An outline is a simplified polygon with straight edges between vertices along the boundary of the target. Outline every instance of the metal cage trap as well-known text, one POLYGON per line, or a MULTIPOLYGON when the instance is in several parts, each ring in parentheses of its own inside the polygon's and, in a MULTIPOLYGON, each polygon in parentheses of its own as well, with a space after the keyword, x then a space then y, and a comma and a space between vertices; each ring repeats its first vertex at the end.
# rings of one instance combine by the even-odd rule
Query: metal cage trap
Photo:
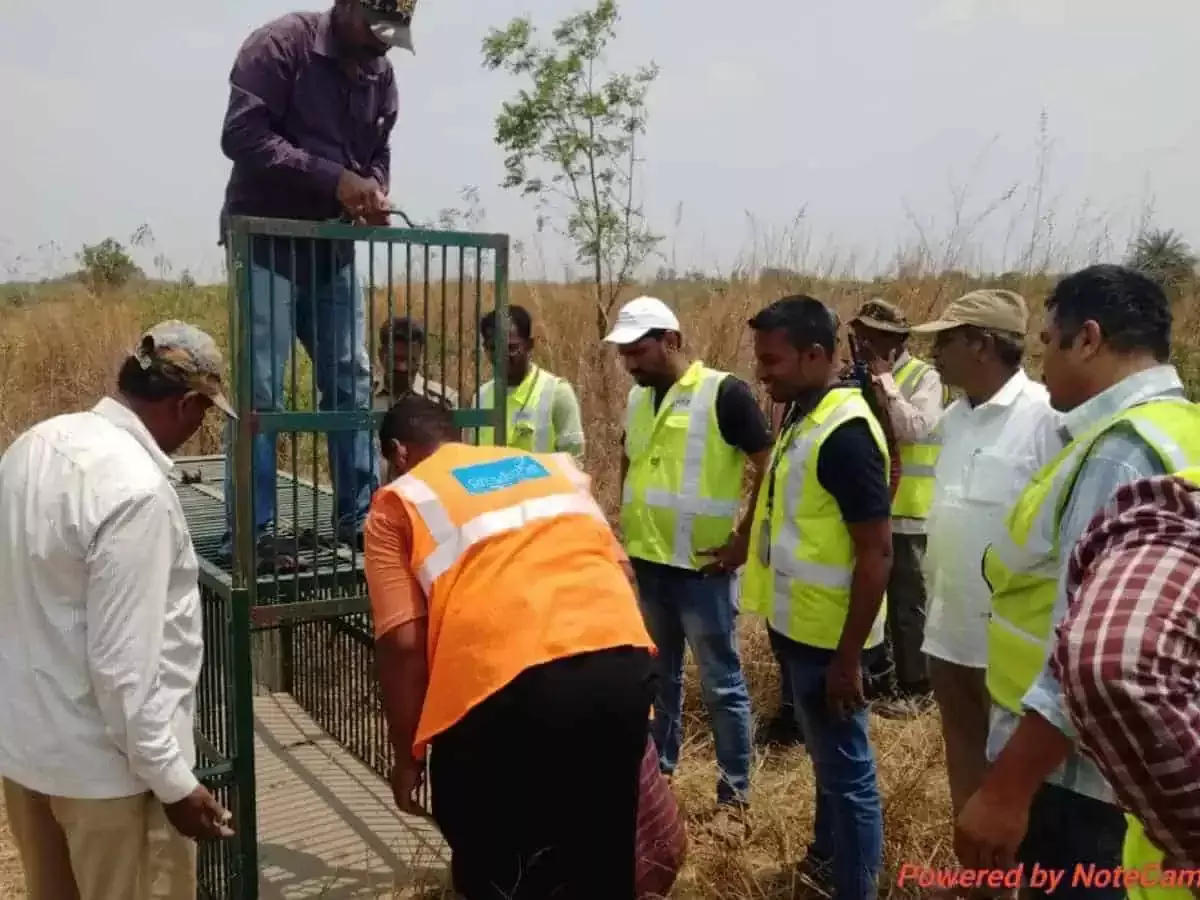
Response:
POLYGON ((489 373, 503 384, 506 360, 509 242, 506 235, 242 217, 229 222, 229 354, 238 420, 228 429, 224 454, 180 459, 174 475, 199 559, 206 653, 195 713, 199 776, 234 815, 235 838, 200 845, 200 895, 211 900, 257 900, 264 867, 256 761, 274 739, 264 723, 263 703, 286 705, 309 732, 328 738, 381 779, 387 777, 393 761, 374 666, 374 638, 366 590, 359 528, 373 491, 384 478, 375 432, 391 399, 408 389, 447 403, 470 440, 478 426, 492 427, 500 443, 505 441, 504 391, 497 391, 495 408, 479 409, 480 389, 489 373), (479 319, 494 309, 498 324, 491 347, 481 346, 479 319))

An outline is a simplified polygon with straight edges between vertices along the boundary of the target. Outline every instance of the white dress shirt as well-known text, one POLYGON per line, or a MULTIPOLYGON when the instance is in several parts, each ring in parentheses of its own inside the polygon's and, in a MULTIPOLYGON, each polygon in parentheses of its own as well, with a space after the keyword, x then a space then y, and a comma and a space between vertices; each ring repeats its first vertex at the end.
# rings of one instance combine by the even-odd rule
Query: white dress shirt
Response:
POLYGON ((90 411, 58 416, 40 423, 17 438, 0 459, 0 725, 0 775, 41 793, 83 799, 119 798, 151 791, 166 805, 181 800, 197 787, 193 730, 194 694, 202 663, 202 624, 197 561, 179 500, 167 477, 172 465, 134 413, 118 401, 105 398, 90 411))
POLYGON ((947 409, 937 427, 943 441, 935 472, 935 494, 927 525, 927 551, 924 566, 930 599, 923 650, 928 655, 960 665, 983 669, 987 663, 987 636, 991 594, 982 574, 982 557, 987 546, 1002 537, 1009 511, 1031 478, 1065 446, 1057 431, 1059 416, 1051 407, 1046 389, 1019 370, 991 399, 973 408, 965 397, 958 398, 947 409))

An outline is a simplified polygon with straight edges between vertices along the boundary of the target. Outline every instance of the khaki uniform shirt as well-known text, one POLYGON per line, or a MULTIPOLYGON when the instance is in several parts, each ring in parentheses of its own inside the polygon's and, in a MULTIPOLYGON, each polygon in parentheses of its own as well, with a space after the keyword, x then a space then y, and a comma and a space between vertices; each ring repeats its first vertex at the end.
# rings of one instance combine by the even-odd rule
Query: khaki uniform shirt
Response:
MULTIPOLYGON (((458 407, 458 392, 433 380, 427 380, 418 372, 413 376, 410 392, 437 401, 452 409, 458 407)), ((394 401, 387 388, 387 378, 377 383, 373 404, 375 410, 386 411, 394 401)))

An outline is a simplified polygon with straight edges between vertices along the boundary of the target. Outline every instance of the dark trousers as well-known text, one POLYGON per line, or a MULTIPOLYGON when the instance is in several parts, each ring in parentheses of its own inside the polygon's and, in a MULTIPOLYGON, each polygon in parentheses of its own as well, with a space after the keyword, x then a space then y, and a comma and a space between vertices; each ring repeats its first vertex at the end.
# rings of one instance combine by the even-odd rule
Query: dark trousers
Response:
POLYGON ((431 750, 431 788, 433 815, 452 851, 451 869, 456 891, 466 900, 633 900, 635 891, 635 844, 640 771, 655 690, 651 655, 643 650, 620 648, 561 659, 529 669, 434 740, 431 750))
POLYGON ((768 628, 769 643, 773 655, 779 668, 780 694, 778 717, 795 721, 795 714, 794 691, 792 683, 790 667, 785 663, 784 653, 781 643, 782 638, 773 630, 768 628))
POLYGON ((893 533, 893 565, 887 590, 886 655, 869 673, 873 688, 884 694, 896 691, 902 694, 926 693, 930 690, 927 658, 922 651, 926 617, 926 586, 922 569, 926 548, 926 536, 893 533))
POLYGON ((1017 852, 1018 861, 1024 864, 1025 874, 1028 880, 1035 863, 1043 870, 1068 873, 1052 893, 1045 884, 1021 889, 1021 898, 1048 898, 1052 900, 1124 900, 1126 893, 1120 878, 1106 887, 1071 881, 1077 866, 1086 869, 1091 863, 1096 869, 1111 872, 1121 866, 1126 824, 1122 811, 1117 807, 1052 784, 1044 784, 1036 794, 1030 809, 1028 830, 1017 852))

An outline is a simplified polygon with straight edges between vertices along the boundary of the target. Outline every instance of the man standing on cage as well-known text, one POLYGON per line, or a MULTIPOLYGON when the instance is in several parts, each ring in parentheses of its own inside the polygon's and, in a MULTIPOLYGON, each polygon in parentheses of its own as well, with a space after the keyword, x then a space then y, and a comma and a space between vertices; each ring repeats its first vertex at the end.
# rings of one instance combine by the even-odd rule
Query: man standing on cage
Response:
MULTIPOLYGON (((230 96, 221 136, 222 151, 233 163, 221 218, 222 243, 232 215, 320 221, 347 217, 358 224, 385 225, 389 222, 390 135, 397 117, 397 89, 388 51, 395 47, 412 50, 410 26, 415 0, 339 0, 324 13, 298 12, 279 17, 252 33, 239 50, 230 75, 230 96)), ((263 236, 252 238, 245 281, 249 295, 238 298, 249 344, 249 371, 238 376, 249 379, 254 410, 282 410, 285 369, 296 337, 312 359, 316 392, 321 410, 369 409, 372 389, 366 330, 366 301, 356 275, 353 242, 263 236)), ((346 431, 328 435, 329 462, 335 493, 334 527, 338 540, 361 544, 361 530, 378 475, 369 431, 346 431)), ((273 434, 257 434, 253 444, 254 518, 259 561, 287 565, 288 540, 276 540, 272 526, 276 508, 276 444, 273 434)), ((226 496, 232 494, 232 466, 226 465, 226 496)), ((232 532, 232 503, 227 503, 227 521, 232 532)), ((231 432, 226 442, 227 459, 231 459, 231 432)))

